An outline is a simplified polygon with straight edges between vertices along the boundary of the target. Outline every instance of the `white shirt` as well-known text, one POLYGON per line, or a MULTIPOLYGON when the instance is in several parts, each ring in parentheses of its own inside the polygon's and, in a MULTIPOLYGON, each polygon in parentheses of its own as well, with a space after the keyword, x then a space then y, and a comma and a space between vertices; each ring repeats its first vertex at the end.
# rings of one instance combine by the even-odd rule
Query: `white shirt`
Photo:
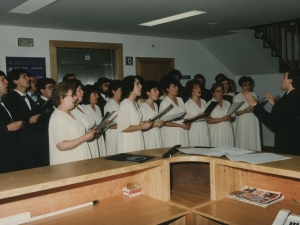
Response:
MULTIPOLYGON (((27 104, 30 110, 31 110, 31 106, 29 101, 27 97, 25 97, 25 101, 27 104)), ((21 95, 21 96, 25 96, 27 95, 15 89, 13 90, 15 91, 21 95)))

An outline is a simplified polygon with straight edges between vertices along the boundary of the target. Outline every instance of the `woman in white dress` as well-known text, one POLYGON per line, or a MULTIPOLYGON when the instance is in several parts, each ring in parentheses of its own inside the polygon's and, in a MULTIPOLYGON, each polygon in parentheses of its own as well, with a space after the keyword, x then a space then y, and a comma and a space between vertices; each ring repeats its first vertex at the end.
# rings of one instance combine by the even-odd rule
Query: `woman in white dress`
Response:
MULTIPOLYGON (((115 111, 115 113, 110 117, 113 118, 117 115, 118 115, 120 105, 122 90, 122 81, 118 80, 114 80, 109 84, 107 94, 110 99, 107 103, 104 108, 104 113, 109 112, 115 111)), ((117 151, 118 147, 117 136, 117 125, 113 126, 112 126, 105 132, 106 142, 107 155, 113 155, 118 153, 117 151)), ((115 118, 114 121, 117 121, 117 118, 115 118)))
MULTIPOLYGON (((178 97, 176 97, 178 93, 178 81, 176 78, 168 76, 164 76, 160 82, 160 86, 164 91, 167 94, 160 104, 159 112, 160 112, 166 108, 171 104, 175 107, 165 114, 162 118, 163 121, 166 116, 171 115, 186 111, 184 103, 182 99, 178 97)), ((176 121, 168 122, 164 123, 166 124, 161 129, 162 140, 163 142, 163 147, 171 147, 175 145, 189 146, 188 130, 190 129, 190 124, 183 124, 184 119, 176 121)))
POLYGON ((236 119, 235 146, 237 147, 252 150, 257 150, 261 151, 260 129, 259 122, 256 116, 252 113, 253 109, 246 100, 244 94, 248 92, 257 100, 257 96, 254 92, 250 92, 252 84, 252 78, 247 76, 242 76, 238 82, 243 91, 236 95, 233 102, 239 102, 244 101, 244 104, 240 107, 236 113, 236 119))
POLYGON ((139 110, 138 106, 136 102, 136 97, 140 96, 142 87, 139 80, 137 76, 128 76, 123 79, 122 88, 122 96, 123 100, 120 105, 119 112, 117 119, 118 143, 118 152, 122 153, 145 149, 142 131, 150 128, 153 123, 148 121, 142 121, 142 116, 139 110))
POLYGON ((210 114, 211 118, 208 121, 210 133, 211 145, 212 147, 229 146, 234 147, 234 141, 233 128, 231 123, 234 119, 234 118, 227 114, 231 104, 227 101, 223 99, 223 85, 220 83, 215 83, 214 85, 213 83, 211 90, 213 95, 213 99, 207 103, 209 106, 210 102, 215 101, 219 102, 219 103, 216 108, 212 111, 211 116, 210 114))
MULTIPOLYGON (((81 105, 78 104, 82 102, 84 93, 83 89, 84 87, 80 80, 76 79, 70 79, 72 80, 67 80, 66 83, 70 83, 71 84, 75 87, 77 100, 74 108, 71 112, 74 116, 78 122, 82 123, 82 124, 85 128, 86 131, 91 130, 93 129, 95 125, 96 125, 95 120, 85 113, 81 105)), ((96 144, 93 140, 88 142, 90 157, 91 158, 99 157, 97 142, 96 144)))
MULTIPOLYGON (((98 105, 97 106, 97 101, 99 97, 98 95, 97 88, 95 85, 86 85, 84 88, 84 93, 83 98, 82 105, 80 105, 81 108, 85 114, 92 118, 96 125, 99 125, 102 119, 102 116, 101 111, 98 105)), ((103 135, 99 136, 96 135, 95 140, 91 141, 93 142, 88 142, 89 145, 92 153, 93 158, 99 157, 106 156, 106 147, 103 135)))
MULTIPOLYGON (((144 103, 140 106, 140 110, 142 114, 143 118, 143 120, 148 120, 152 117, 158 114, 158 107, 156 103, 154 101, 158 100, 159 96, 158 83, 153 80, 148 80, 150 81, 145 81, 142 90, 142 95, 143 99, 146 99, 144 103)), ((154 122, 152 127, 148 130, 143 131, 144 140, 145 144, 145 149, 163 148, 162 147, 162 141, 160 129, 163 125, 163 121, 159 120, 158 120, 154 122)))
MULTIPOLYGON (((187 118, 191 118, 199 114, 204 112, 207 106, 206 101, 200 98, 201 96, 201 85, 202 85, 200 81, 196 79, 192 79, 194 80, 190 80, 186 83, 185 92, 186 93, 190 95, 190 96, 189 100, 185 103, 185 106, 187 114, 186 116, 187 118)), ((210 145, 210 140, 208 127, 207 122, 208 117, 203 120, 201 120, 193 122, 189 131, 189 142, 190 146, 204 146, 209 147, 210 145)))
POLYGON ((90 155, 88 146, 87 141, 94 139, 95 131, 90 131, 86 132, 84 127, 73 115, 71 111, 75 106, 77 98, 75 93, 74 86, 70 84, 64 82, 55 86, 52 95, 52 104, 57 107, 52 114, 49 123, 49 140, 50 162, 51 165, 76 161, 80 160, 89 159, 90 155))

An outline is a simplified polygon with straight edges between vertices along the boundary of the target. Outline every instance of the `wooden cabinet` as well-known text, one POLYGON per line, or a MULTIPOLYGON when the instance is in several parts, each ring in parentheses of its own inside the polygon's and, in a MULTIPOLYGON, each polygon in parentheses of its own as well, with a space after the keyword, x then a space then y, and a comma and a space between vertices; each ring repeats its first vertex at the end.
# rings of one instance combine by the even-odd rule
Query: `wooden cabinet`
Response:
MULTIPOLYGON (((256 165, 239 162, 232 162, 224 158, 219 158, 191 155, 186 155, 178 153, 171 158, 161 159, 162 154, 168 149, 156 149, 135 152, 135 153, 153 156, 157 156, 158 158, 142 164, 136 164, 106 160, 102 158, 88 160, 3 174, 0 175, 0 218, 23 212, 29 211, 33 217, 95 200, 101 201, 98 205, 91 206, 29 223, 28 224, 160 224, 188 225, 201 224, 271 224, 279 210, 283 208, 289 209, 294 213, 300 213, 300 203, 293 203, 292 198, 300 202, 300 157, 293 156, 294 159, 256 165), (243 188, 246 185, 282 192, 286 200, 264 208, 226 198, 229 192, 243 188), (170 182, 170 177, 175 176, 185 165, 189 166, 191 162, 193 175, 199 172, 199 176, 210 176, 202 183, 197 184, 186 182, 174 184, 170 182), (121 190, 129 181, 142 186, 142 195, 130 198, 123 196, 121 190), (170 173, 175 165, 179 166, 171 176, 170 173)), ((188 178, 189 173, 180 175, 188 178)))

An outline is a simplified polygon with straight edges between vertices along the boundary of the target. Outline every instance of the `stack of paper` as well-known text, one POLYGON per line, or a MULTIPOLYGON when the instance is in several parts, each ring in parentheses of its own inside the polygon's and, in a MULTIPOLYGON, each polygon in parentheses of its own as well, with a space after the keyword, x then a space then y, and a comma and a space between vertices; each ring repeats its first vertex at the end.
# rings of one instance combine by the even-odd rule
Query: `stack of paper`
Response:
POLYGON ((253 154, 242 154, 236 155, 232 154, 226 155, 231 161, 242 161, 247 162, 253 164, 257 164, 270 162, 283 160, 290 159, 292 158, 290 157, 288 157, 279 155, 272 153, 257 153, 253 154))

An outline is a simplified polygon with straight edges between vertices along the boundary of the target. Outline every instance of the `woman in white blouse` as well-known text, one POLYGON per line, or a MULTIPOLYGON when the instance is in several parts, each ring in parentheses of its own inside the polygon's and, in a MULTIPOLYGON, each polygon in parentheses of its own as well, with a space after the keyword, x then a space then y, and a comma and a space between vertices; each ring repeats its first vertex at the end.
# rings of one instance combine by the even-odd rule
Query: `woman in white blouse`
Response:
MULTIPOLYGON (((104 108, 104 113, 109 112, 115 111, 115 112, 109 119, 113 118, 117 115, 118 115, 121 99, 122 89, 122 81, 118 80, 112 80, 108 86, 107 95, 110 99, 106 104, 104 108)), ((115 126, 112 126, 105 132, 106 142, 107 155, 113 155, 118 153, 117 151, 118 147, 117 143, 117 125, 113 125, 115 126)), ((117 118, 113 119, 116 123, 117 119, 117 118)))
MULTIPOLYGON (((165 116, 171 115, 179 113, 186 111, 184 103, 182 99, 176 96, 178 95, 178 81, 175 77, 165 76, 160 80, 160 86, 166 94, 165 98, 164 98, 160 104, 159 110, 160 112, 166 108, 171 104, 175 107, 167 112, 162 118, 164 121, 165 116)), ((171 147, 175 145, 189 146, 188 133, 189 128, 190 130, 190 124, 184 124, 183 119, 178 121, 166 122, 165 125, 161 129, 162 139, 163 143, 163 147, 171 147)))
MULTIPOLYGON (((149 80, 144 82, 144 85, 142 89, 142 96, 145 101, 140 107, 140 110, 142 114, 143 118, 143 120, 148 120, 152 117, 158 114, 158 107, 156 103, 154 101, 158 100, 159 96, 158 83, 153 80, 149 80)), ((162 147, 162 141, 160 129, 163 125, 163 121, 159 120, 158 120, 154 122, 152 127, 148 130, 143 131, 144 140, 145 144, 145 149, 163 148, 162 147)))
MULTIPOLYGON (((186 116, 187 118, 191 118, 199 114, 204 112, 207 106, 207 105, 206 101, 200 98, 201 96, 201 88, 202 84, 199 80, 195 79, 191 80, 190 80, 186 83, 185 92, 185 93, 189 94, 190 98, 189 99, 185 104, 187 114, 186 116)), ((210 139, 208 127, 207 122, 207 118, 203 119, 205 120, 200 120, 196 121, 191 124, 191 128, 188 133, 189 133, 189 140, 190 146, 205 146, 209 147, 210 145, 210 139)))
POLYGON ((139 110, 138 106, 136 102, 136 98, 141 95, 142 86, 137 76, 128 76, 123 79, 122 88, 122 96, 123 100, 120 105, 119 112, 117 119, 118 143, 118 152, 121 153, 134 151, 139 150, 143 150, 145 149, 143 137, 142 130, 146 130, 150 128, 153 123, 148 121, 142 121, 142 116, 139 110))
POLYGON ((227 101, 223 99, 223 95, 224 89, 222 84, 220 83, 215 83, 214 85, 213 83, 211 90, 213 95, 213 99, 212 100, 208 102, 208 106, 212 101, 220 102, 219 103, 216 108, 212 111, 211 116, 210 114, 211 117, 208 122, 209 126, 211 143, 211 146, 214 147, 229 146, 234 147, 234 139, 232 123, 230 122, 234 121, 234 118, 227 114, 231 104, 227 101))
MULTIPOLYGON (((97 104, 97 101, 99 97, 98 94, 97 87, 94 85, 86 85, 84 88, 84 92, 82 104, 80 106, 84 113, 90 117, 91 118, 92 118, 96 125, 99 125, 102 119, 102 116, 101 111, 97 104)), ((93 141, 89 142, 88 143, 90 147, 92 154, 93 158, 98 157, 106 156, 107 155, 106 151, 106 147, 103 135, 99 136, 96 135, 95 139, 93 141)))
POLYGON ((85 131, 85 127, 76 119, 71 111, 75 106, 77 99, 74 86, 70 84, 63 82, 55 86, 52 95, 52 104, 57 107, 52 114, 50 119, 49 126, 49 140, 50 162, 51 165, 70 162, 87 159, 91 158, 90 157, 89 148, 87 142, 94 138, 95 132, 93 131, 85 131))

